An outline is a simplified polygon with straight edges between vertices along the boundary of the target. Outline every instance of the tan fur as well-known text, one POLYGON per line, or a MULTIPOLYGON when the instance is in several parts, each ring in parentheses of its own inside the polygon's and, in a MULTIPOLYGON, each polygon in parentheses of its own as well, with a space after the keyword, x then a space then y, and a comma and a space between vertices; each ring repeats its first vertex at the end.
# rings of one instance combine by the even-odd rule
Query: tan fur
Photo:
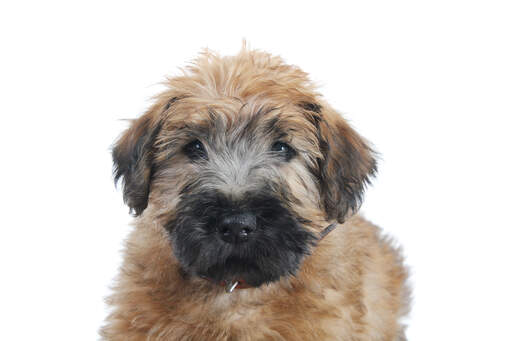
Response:
POLYGON ((148 206, 135 221, 135 228, 126 241, 124 261, 112 295, 108 301, 113 310, 100 332, 105 340, 353 340, 405 340, 400 319, 408 312, 408 292, 405 283, 407 275, 398 252, 381 233, 379 228, 354 213, 357 207, 335 210, 332 205, 343 200, 343 195, 329 189, 336 185, 332 179, 340 166, 332 161, 346 158, 347 153, 357 154, 357 164, 341 164, 355 182, 364 180, 373 167, 370 152, 366 142, 324 101, 301 70, 265 53, 244 49, 235 57, 222 57, 207 51, 182 75, 168 80, 168 90, 158 96, 154 105, 122 136, 117 145, 120 153, 128 152, 143 132, 159 129, 153 147, 142 159, 152 159, 158 166, 151 169, 141 166, 139 173, 142 184, 150 181, 148 206), (223 288, 206 280, 183 275, 163 226, 168 218, 173 215, 184 185, 193 174, 207 186, 235 197, 258 186, 265 179, 271 178, 290 188, 294 197, 299 198, 292 208, 311 221, 303 227, 317 234, 335 219, 342 222, 313 249, 311 255, 305 258, 297 275, 257 288, 241 289, 227 295, 223 288), (191 131, 216 131, 216 142, 208 146, 214 156, 205 175, 181 155, 173 151, 187 141, 191 131), (286 165, 269 164, 264 152, 269 144, 262 129, 271 121, 289 132, 290 142, 297 149, 299 156, 286 165), (244 145, 244 139, 236 140, 248 129, 252 129, 257 145, 244 145), (302 110, 296 104, 316 102, 322 107, 321 114, 308 110, 302 110), (326 190, 311 173, 323 166, 326 190), (222 147, 237 140, 239 156, 222 147), (329 151, 322 150, 320 137, 330 145, 329 151), (322 115, 322 120, 315 126, 316 115, 322 115))

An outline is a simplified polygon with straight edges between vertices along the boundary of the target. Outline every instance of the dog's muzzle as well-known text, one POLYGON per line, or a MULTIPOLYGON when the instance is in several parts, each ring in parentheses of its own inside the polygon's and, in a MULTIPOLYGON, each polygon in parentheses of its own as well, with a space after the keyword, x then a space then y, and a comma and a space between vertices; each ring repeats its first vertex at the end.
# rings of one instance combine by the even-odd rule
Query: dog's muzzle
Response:
POLYGON ((320 233, 309 231, 302 226, 303 219, 290 209, 286 203, 269 189, 264 188, 244 195, 234 200, 219 192, 211 190, 189 193, 181 200, 176 208, 176 215, 169 220, 165 227, 169 233, 173 251, 184 271, 194 276, 205 278, 225 287, 230 291, 247 284, 248 287, 257 287, 264 283, 271 283, 284 276, 294 275, 299 268, 303 258, 307 256, 318 241, 332 229, 329 227, 320 233))

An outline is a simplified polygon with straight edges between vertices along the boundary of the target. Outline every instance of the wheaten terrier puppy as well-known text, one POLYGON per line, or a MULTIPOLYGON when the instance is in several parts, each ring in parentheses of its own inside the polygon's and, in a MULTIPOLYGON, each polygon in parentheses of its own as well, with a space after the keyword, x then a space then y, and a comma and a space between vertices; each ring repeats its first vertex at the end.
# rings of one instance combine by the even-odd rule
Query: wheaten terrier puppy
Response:
POLYGON ((116 143, 113 152, 116 180, 122 179, 125 201, 135 215, 135 228, 127 240, 123 264, 111 298, 112 311, 100 333, 108 340, 404 340, 404 327, 399 320, 408 310, 407 274, 400 256, 376 226, 356 214, 366 185, 377 168, 371 147, 317 92, 304 72, 266 53, 244 49, 237 55, 228 58, 206 51, 181 75, 167 80, 168 89, 156 97, 156 102, 144 115, 134 121, 116 143))

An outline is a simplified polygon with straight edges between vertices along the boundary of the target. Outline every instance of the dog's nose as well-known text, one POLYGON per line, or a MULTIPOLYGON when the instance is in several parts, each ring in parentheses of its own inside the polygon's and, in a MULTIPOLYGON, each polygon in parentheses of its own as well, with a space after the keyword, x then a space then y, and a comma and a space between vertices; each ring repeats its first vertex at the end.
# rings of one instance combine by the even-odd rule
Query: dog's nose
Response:
POLYGON ((232 215, 226 217, 222 219, 218 227, 218 231, 222 240, 229 243, 239 243, 248 241, 252 232, 256 229, 256 217, 251 214, 246 213, 242 214, 232 215))

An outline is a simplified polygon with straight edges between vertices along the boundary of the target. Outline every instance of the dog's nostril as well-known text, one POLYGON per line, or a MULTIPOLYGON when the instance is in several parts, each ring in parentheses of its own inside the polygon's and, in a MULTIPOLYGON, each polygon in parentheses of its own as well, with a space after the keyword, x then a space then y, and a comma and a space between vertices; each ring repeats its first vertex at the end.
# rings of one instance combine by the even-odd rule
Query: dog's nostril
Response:
POLYGON ((226 235, 226 236, 231 234, 233 232, 227 227, 222 227, 220 231, 222 235, 226 235))
POLYGON ((229 216, 223 219, 218 227, 218 231, 221 237, 225 242, 232 243, 246 242, 249 238, 251 233, 256 229, 256 220, 253 215, 245 214, 241 214, 239 215, 229 216))

